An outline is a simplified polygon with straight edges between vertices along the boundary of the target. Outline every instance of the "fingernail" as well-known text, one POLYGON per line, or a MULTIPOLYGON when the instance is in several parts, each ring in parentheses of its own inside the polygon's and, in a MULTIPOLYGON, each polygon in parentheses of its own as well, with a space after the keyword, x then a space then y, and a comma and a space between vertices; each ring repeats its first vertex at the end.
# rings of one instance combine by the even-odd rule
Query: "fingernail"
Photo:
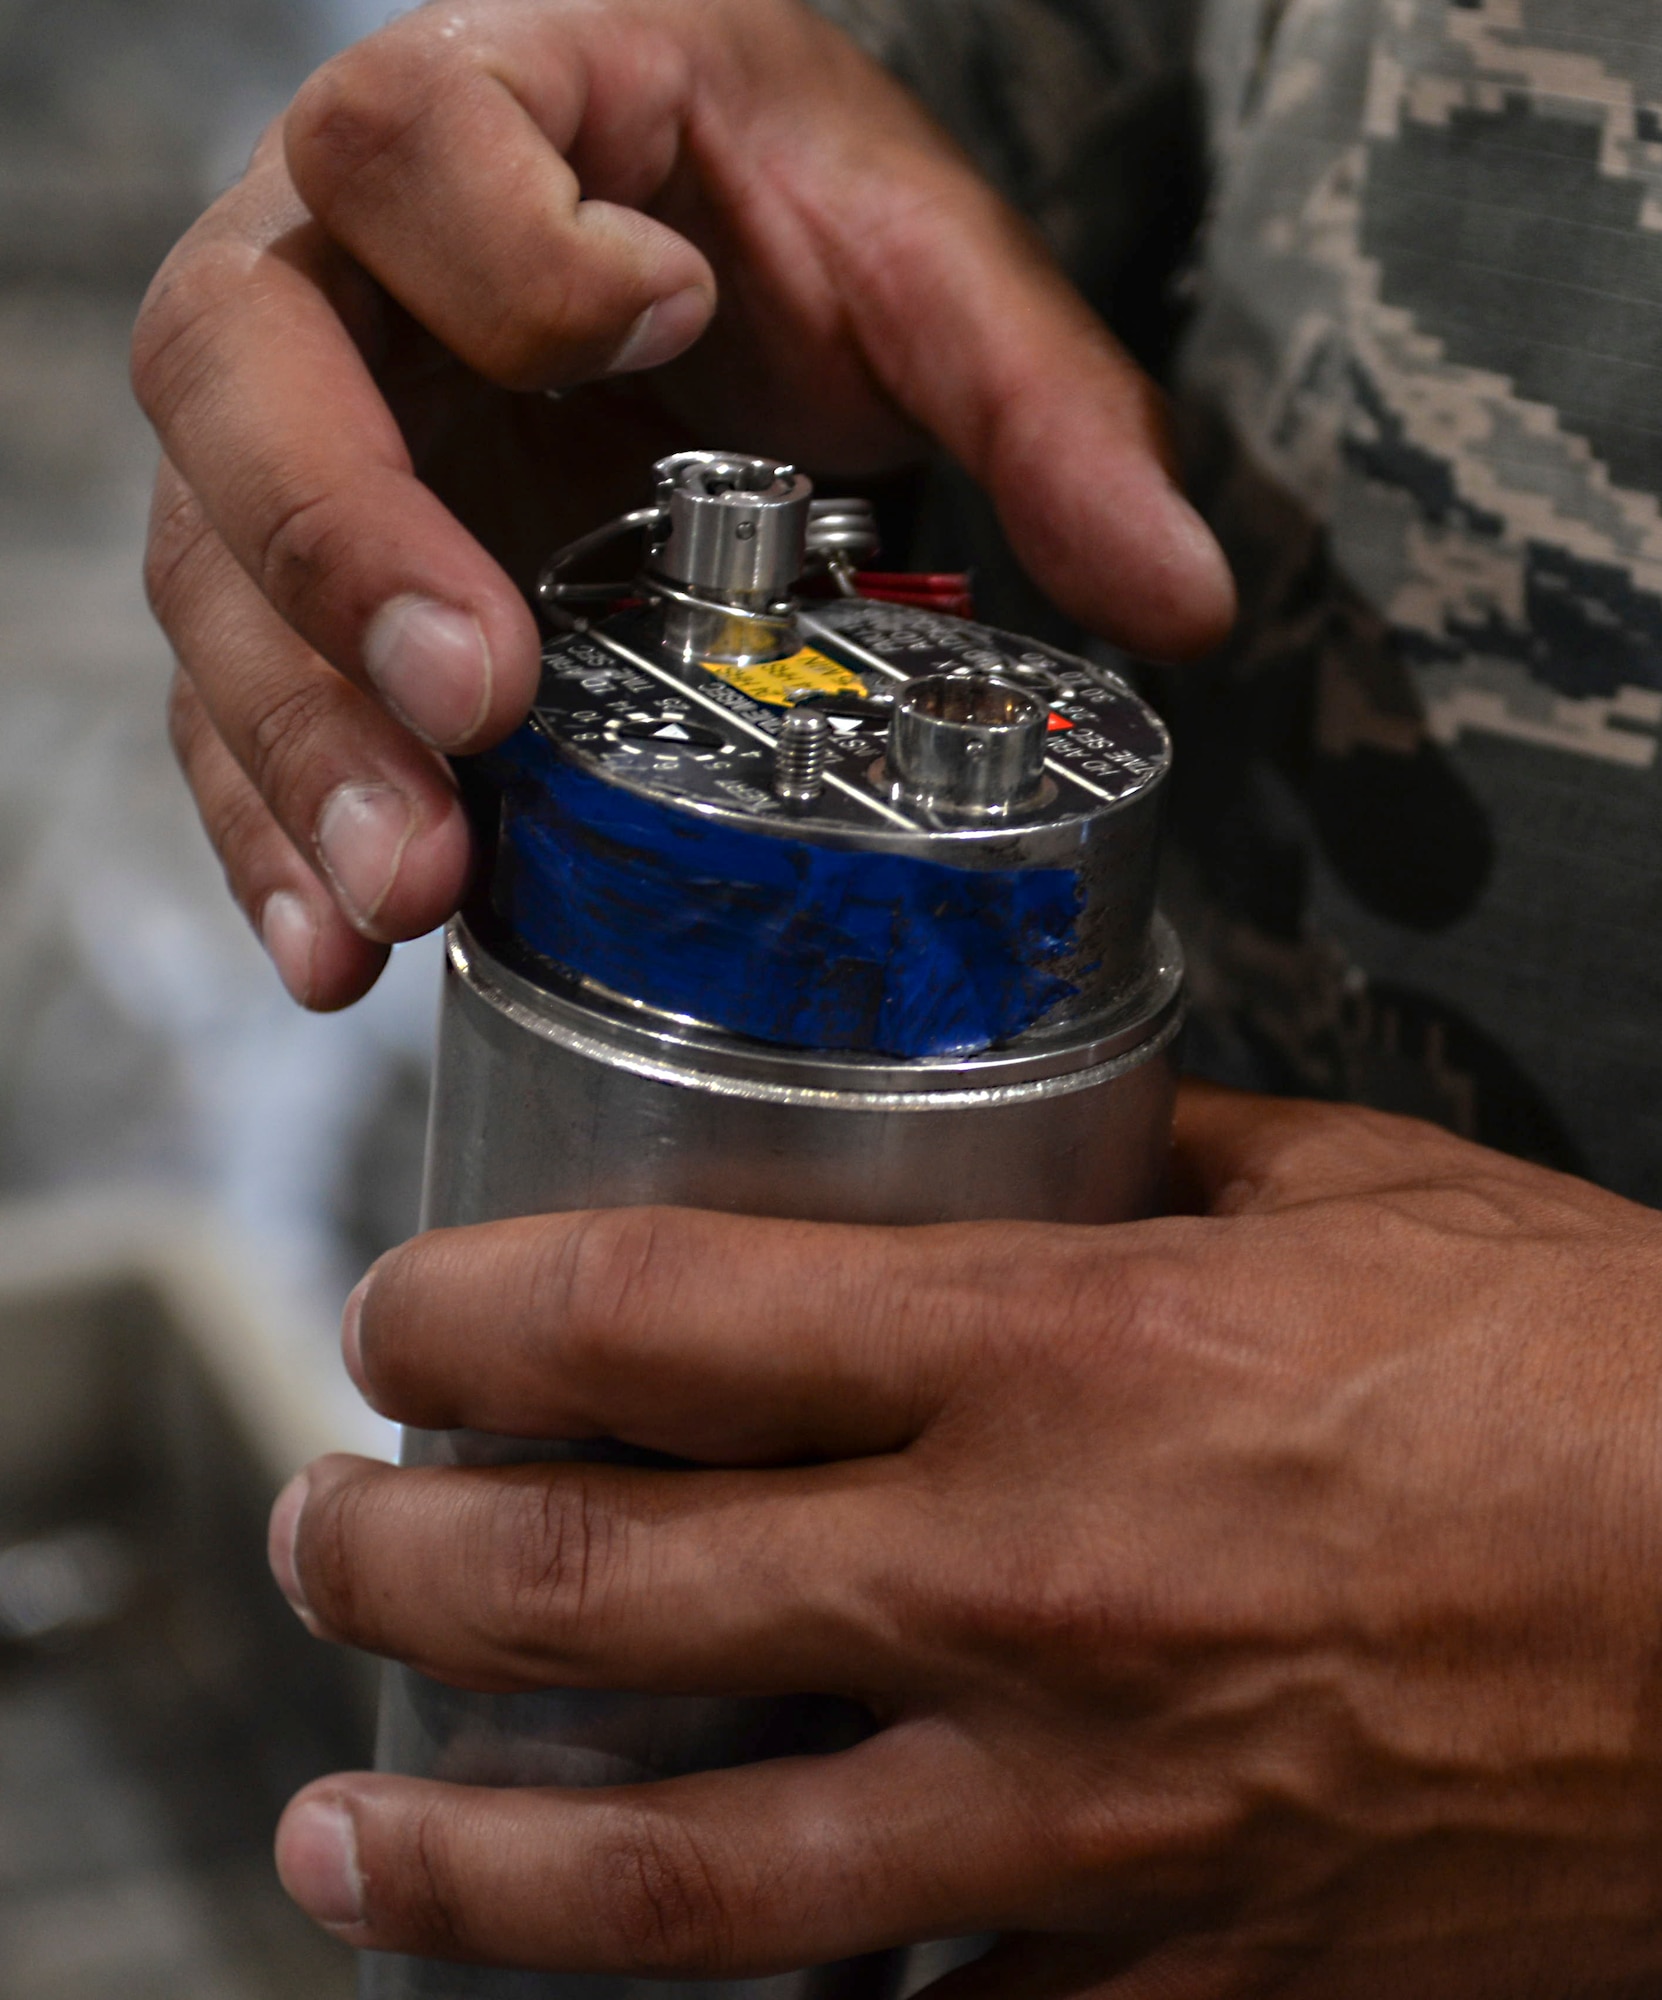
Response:
POLYGON ((647 370, 664 364, 686 351, 706 331, 714 304, 706 289, 691 287, 662 300, 642 313, 608 365, 607 372, 613 375, 647 370))
POLYGON ((366 1402, 373 1404, 363 1365, 361 1341, 361 1323, 363 1304, 374 1275, 373 1270, 361 1280, 350 1296, 344 1309, 342 1328, 342 1346, 345 1365, 351 1379, 366 1402))
POLYGON ((297 1563, 297 1541, 302 1518, 309 1494, 309 1476, 302 1472, 283 1490, 273 1508, 268 1529, 268 1561, 273 1575, 286 1599, 310 1632, 319 1637, 322 1629, 307 1603, 299 1578, 297 1563))
POLYGON ((350 1812, 337 1802, 308 1798, 292 1808, 284 1820, 278 1841, 277 1866, 284 1889, 312 1918, 332 1930, 354 1929, 365 1921, 365 1897, 355 1824, 350 1812))
POLYGON ((304 899, 291 891, 278 891, 267 897, 260 916, 259 931, 264 946, 291 997, 303 1006, 308 1005, 313 987, 315 956, 318 937, 317 925, 304 899))
POLYGON ((364 639, 364 667, 369 678, 397 716, 437 748, 458 748, 477 731, 489 711, 495 667, 480 620, 464 610, 410 595, 390 601, 374 617, 364 639))
POLYGON ((317 832, 318 855, 350 918, 361 931, 370 932, 398 878, 400 867, 414 829, 414 815, 406 798, 389 785, 347 785, 331 796, 320 817, 317 832))

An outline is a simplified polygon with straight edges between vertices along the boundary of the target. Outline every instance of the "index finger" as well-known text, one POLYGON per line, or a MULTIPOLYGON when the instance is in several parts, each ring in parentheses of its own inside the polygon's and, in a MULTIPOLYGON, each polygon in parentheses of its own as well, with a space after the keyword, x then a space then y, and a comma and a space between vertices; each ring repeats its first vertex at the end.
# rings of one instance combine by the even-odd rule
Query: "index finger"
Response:
POLYGON ((668 384, 672 404, 826 469, 873 468, 930 433, 992 493, 1019 556, 1062 608, 1137 651, 1180 656, 1216 645, 1233 618, 1234 589, 1222 552, 1175 485, 1159 396, 1056 267, 1042 243, 898 85, 809 7, 469 0, 416 13, 319 74, 287 120, 288 160, 309 205, 415 317, 493 381, 545 383, 625 334, 629 314, 658 299, 628 343, 632 368, 684 354, 668 384), (687 348, 709 312, 715 278, 692 239, 714 258, 728 296, 717 339, 687 348), (641 211, 673 214, 684 236, 641 211))
POLYGON ((1003 1327, 1033 1320, 1032 1271, 1099 1254, 1097 1232, 1005 1225, 879 1229, 768 1221, 664 1209, 630 1209, 514 1221, 430 1234, 391 1253, 374 1268, 347 1311, 347 1361, 364 1393, 386 1414, 424 1429, 471 1428, 517 1436, 618 1437, 638 1446, 726 1464, 777 1463, 812 1456, 854 1456, 899 1449, 919 1436, 1003 1327))
POLYGON ((374 288, 309 218, 290 184, 277 144, 268 138, 247 179, 220 202, 174 252, 155 282, 134 335, 134 386, 165 447, 226 545, 289 625, 339 671, 375 690, 417 732, 447 751, 486 748, 522 721, 534 693, 540 652, 536 623, 510 578, 418 479, 399 427, 375 383, 359 343, 373 337, 380 308, 374 288))
POLYGON ((837 239, 837 287, 873 373, 904 412, 940 441, 991 496, 1011 546, 1029 574, 1066 613, 1135 652, 1169 660, 1200 656, 1223 642, 1237 613, 1231 568, 1213 534, 1180 489, 1162 396, 1052 263, 1034 230, 968 176, 952 177, 926 227, 887 199, 881 154, 852 167, 842 195, 856 223, 837 239))

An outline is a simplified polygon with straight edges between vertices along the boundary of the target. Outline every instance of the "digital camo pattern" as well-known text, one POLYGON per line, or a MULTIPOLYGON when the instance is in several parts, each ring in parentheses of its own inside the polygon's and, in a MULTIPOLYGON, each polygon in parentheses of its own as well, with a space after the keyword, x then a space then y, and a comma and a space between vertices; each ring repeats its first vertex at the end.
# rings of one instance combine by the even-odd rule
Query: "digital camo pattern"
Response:
POLYGON ((1662 14, 1645 0, 1292 0, 1255 67, 1211 44, 1221 166, 1203 309, 1184 360, 1184 385, 1207 502, 1237 557, 1248 610, 1233 658, 1178 695, 1188 759, 1181 821, 1213 1022, 1277 1081, 1421 1109, 1459 1127, 1662 1201, 1662 1117, 1655 1046, 1662 1017, 1657 821, 1662 662, 1662 14))
POLYGON ((1412 717, 1357 684, 1332 688, 1323 708, 1324 747, 1340 755, 1356 741, 1409 749, 1403 730, 1452 746, 1468 731, 1503 735, 1634 770, 1655 766, 1662 715, 1662 346, 1662 114, 1645 108, 1644 79, 1662 107, 1662 15, 1635 0, 1494 0, 1475 6, 1387 0, 1385 5, 1311 5, 1290 16, 1262 114, 1233 139, 1236 167, 1215 236, 1211 309, 1191 361, 1191 378, 1211 391, 1243 447, 1285 490, 1317 500, 1335 565, 1390 625, 1416 694, 1412 717))
MULTIPOLYGON (((863 14, 863 31, 968 140, 984 120, 1062 146, 1127 118, 1138 91, 1188 65, 1206 82, 1215 181, 1198 300, 1177 376, 1200 494, 1235 556, 1246 608, 1239 640, 1215 667, 1162 677, 1181 751, 1176 898, 1198 965, 1203 1061, 1229 1075, 1407 1108, 1662 1203, 1662 880, 1658 831, 1662 704, 1662 9, 1647 0, 1218 0, 1195 22, 1151 0, 825 0, 863 14), (1050 81, 1038 18, 1067 42, 1067 89, 1050 81)), ((1001 171, 1109 310, 1124 296, 1080 247, 1093 233, 1090 190, 1052 159, 1032 181, 1001 171), (1047 211, 1034 192, 1061 187, 1073 206, 1047 211)), ((1119 193, 1101 187, 1098 235, 1110 259, 1126 236, 1119 193)))

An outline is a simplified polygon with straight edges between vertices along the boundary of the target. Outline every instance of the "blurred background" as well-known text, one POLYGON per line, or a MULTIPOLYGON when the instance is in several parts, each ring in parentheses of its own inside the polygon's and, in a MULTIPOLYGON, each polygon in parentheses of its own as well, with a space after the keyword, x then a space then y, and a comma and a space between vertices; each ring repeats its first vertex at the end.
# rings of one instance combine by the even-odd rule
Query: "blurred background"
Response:
POLYGON ((186 225, 240 170, 259 132, 316 62, 396 12, 385 0, 0 0, 0 1993, 7 2000, 333 2000, 352 1991, 349 1961, 286 1907, 269 1868, 270 1829, 286 1793, 318 1771, 367 1755, 367 1677, 302 1636, 263 1574, 263 1513, 278 1482, 315 1450, 388 1446, 345 1382, 334 1347, 341 1300, 364 1264, 414 1227, 437 958, 433 942, 401 952, 376 998, 345 1018, 311 1021, 292 1008, 226 895, 168 754, 162 713, 170 660, 144 605, 139 568, 153 448, 127 388, 127 334, 149 276, 186 225))

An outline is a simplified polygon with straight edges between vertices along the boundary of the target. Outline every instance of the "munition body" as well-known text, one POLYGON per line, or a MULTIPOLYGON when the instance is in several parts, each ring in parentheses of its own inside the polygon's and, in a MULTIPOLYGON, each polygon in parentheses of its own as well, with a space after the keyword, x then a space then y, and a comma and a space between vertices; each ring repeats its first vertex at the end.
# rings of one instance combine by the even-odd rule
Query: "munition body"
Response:
MULTIPOLYGON (((428 1166, 427 1223, 447 1226, 557 1210, 653 1204, 856 1224, 1015 1220, 1109 1223, 1151 1213, 1162 1195, 1174 1087, 1168 1052, 1182 1015, 1182 960, 1154 905, 1159 829, 1170 747, 1160 721, 1116 678, 1050 649, 960 620, 854 595, 853 566, 872 546, 860 502, 819 502, 790 467, 721 454, 689 454, 660 466, 656 501, 618 525, 647 537, 633 608, 582 618, 620 590, 568 581, 609 530, 556 557, 544 588, 553 623, 536 711, 516 739, 466 771, 463 784, 489 860, 483 893, 450 938, 428 1166), (805 569, 827 574, 840 594, 802 603, 792 595, 805 569)), ((871 1727, 861 1712, 827 1700, 690 1700, 562 1689, 502 1698, 460 1693, 398 1668, 387 1678, 382 1767, 473 1784, 591 1786, 638 1782, 783 1754, 836 1752, 871 1727)), ((368 1959, 365 2000, 621 2000, 632 1982, 368 1959)), ((759 2000, 885 2000, 908 1975, 904 1954, 709 1991, 759 2000)), ((410 1432, 405 1462, 442 1465, 638 1455, 617 1447, 410 1432)))

